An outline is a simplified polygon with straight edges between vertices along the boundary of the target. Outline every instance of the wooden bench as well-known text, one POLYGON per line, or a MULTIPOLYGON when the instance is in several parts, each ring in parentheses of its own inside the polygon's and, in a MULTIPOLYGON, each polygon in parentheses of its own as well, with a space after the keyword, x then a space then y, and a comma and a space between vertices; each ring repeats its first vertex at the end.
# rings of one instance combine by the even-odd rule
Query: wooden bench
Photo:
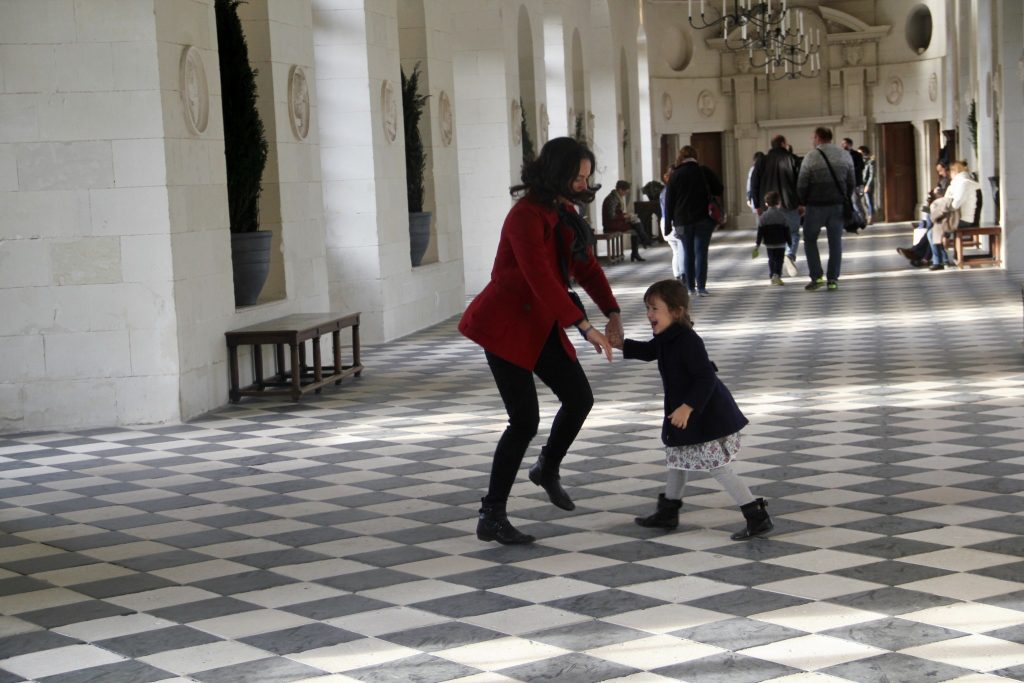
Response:
POLYGON ((594 234, 596 240, 595 249, 595 254, 601 263, 610 264, 621 262, 624 258, 624 244, 623 233, 619 232, 613 232, 609 233, 594 234), (601 243, 605 243, 605 252, 602 256, 599 247, 601 243))
POLYGON ((297 401, 305 394, 313 391, 320 393, 321 388, 328 383, 340 384, 344 377, 360 375, 363 367, 360 361, 359 325, 360 312, 347 314, 337 313, 320 313, 294 314, 225 333, 228 348, 230 371, 229 400, 237 403, 242 396, 286 395, 297 401), (238 349, 239 345, 252 345, 253 383, 245 387, 239 387, 238 349), (340 334, 344 328, 350 328, 352 337, 352 365, 342 365, 340 334), (262 347, 266 344, 275 346, 275 374, 268 378, 264 377, 262 347), (333 364, 324 368, 319 338, 328 333, 332 335, 333 364), (306 341, 312 342, 312 366, 307 364, 306 341), (289 346, 289 355, 284 352, 284 345, 289 346), (290 370, 286 366, 286 360, 290 361, 290 370))
POLYGON ((1002 230, 1000 226, 961 227, 954 231, 954 248, 957 267, 964 268, 982 266, 1001 266, 1001 244, 1002 230), (989 238, 988 252, 976 253, 966 253, 966 248, 979 245, 982 236, 989 238))

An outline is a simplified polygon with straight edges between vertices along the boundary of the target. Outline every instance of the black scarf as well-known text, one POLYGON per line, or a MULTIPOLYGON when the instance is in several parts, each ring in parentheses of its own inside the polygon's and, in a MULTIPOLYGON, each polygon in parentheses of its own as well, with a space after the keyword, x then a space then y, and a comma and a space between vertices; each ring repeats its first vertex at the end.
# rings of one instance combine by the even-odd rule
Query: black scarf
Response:
MULTIPOLYGON (((571 248, 572 257, 577 261, 585 261, 589 258, 588 248, 593 246, 596 242, 592 228, 586 220, 578 213, 570 209, 560 202, 558 203, 557 211, 561 222, 573 230, 573 240, 571 248)), ((567 263, 565 268, 567 276, 567 263)))

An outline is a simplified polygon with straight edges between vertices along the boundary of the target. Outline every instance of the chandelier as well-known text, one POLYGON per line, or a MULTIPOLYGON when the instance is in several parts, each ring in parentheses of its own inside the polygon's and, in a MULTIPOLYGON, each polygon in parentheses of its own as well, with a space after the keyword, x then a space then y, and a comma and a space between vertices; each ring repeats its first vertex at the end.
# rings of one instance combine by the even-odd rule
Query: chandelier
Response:
POLYGON ((785 0, 732 0, 732 12, 727 11, 727 0, 722 0, 722 13, 717 19, 709 21, 705 13, 705 0, 700 0, 699 24, 694 21, 693 10, 694 0, 688 0, 688 21, 696 30, 721 26, 722 36, 726 49, 735 52, 747 52, 751 64, 756 70, 764 69, 766 76, 772 79, 815 77, 820 73, 820 34, 818 29, 805 29, 803 11, 790 12, 785 0))

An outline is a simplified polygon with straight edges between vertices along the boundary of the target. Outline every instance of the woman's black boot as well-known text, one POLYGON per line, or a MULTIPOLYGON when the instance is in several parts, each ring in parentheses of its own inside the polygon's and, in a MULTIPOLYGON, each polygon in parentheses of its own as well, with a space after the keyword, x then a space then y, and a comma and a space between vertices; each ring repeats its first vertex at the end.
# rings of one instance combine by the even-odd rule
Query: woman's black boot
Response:
POLYGON ((504 545, 530 544, 536 540, 533 536, 519 532, 510 522, 506 516, 506 503, 488 503, 482 499, 482 506, 479 511, 479 519, 476 533, 478 538, 483 541, 496 541, 504 545))
POLYGON ((675 529, 678 525, 678 517, 682 504, 682 500, 667 499, 663 493, 658 496, 657 510, 654 514, 644 518, 639 517, 635 518, 636 524, 643 527, 652 528, 675 529))
POLYGON ((638 252, 632 252, 630 258, 631 262, 643 262, 647 260, 640 256, 638 252))
POLYGON ((561 487, 557 463, 551 467, 542 453, 534 465, 529 469, 529 478, 534 484, 543 488, 554 505, 564 510, 571 511, 575 509, 575 505, 566 491, 561 487))
POLYGON ((731 540, 743 540, 762 535, 773 529, 773 523, 766 509, 766 501, 762 498, 758 498, 750 503, 741 506, 741 510, 746 520, 746 527, 731 535, 731 540))

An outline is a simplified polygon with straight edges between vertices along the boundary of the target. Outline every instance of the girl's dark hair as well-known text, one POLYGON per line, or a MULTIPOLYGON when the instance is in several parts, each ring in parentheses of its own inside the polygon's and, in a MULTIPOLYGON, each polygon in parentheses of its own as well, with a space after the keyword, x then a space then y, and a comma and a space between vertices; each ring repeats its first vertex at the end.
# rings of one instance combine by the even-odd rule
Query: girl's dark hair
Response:
POLYGON ((592 172, 596 169, 596 159, 592 151, 584 144, 572 138, 566 137, 558 137, 547 142, 534 160, 524 163, 521 174, 522 183, 509 189, 513 196, 530 195, 539 202, 545 204, 554 204, 560 195, 575 202, 588 203, 592 202, 601 186, 590 186, 581 193, 574 193, 571 186, 578 175, 582 160, 590 160, 592 172))
POLYGON ((692 328, 693 322, 689 315, 690 303, 690 295, 685 286, 678 279, 665 279, 652 284, 646 291, 644 295, 644 303, 649 303, 650 298, 656 297, 665 303, 676 322, 692 328))

